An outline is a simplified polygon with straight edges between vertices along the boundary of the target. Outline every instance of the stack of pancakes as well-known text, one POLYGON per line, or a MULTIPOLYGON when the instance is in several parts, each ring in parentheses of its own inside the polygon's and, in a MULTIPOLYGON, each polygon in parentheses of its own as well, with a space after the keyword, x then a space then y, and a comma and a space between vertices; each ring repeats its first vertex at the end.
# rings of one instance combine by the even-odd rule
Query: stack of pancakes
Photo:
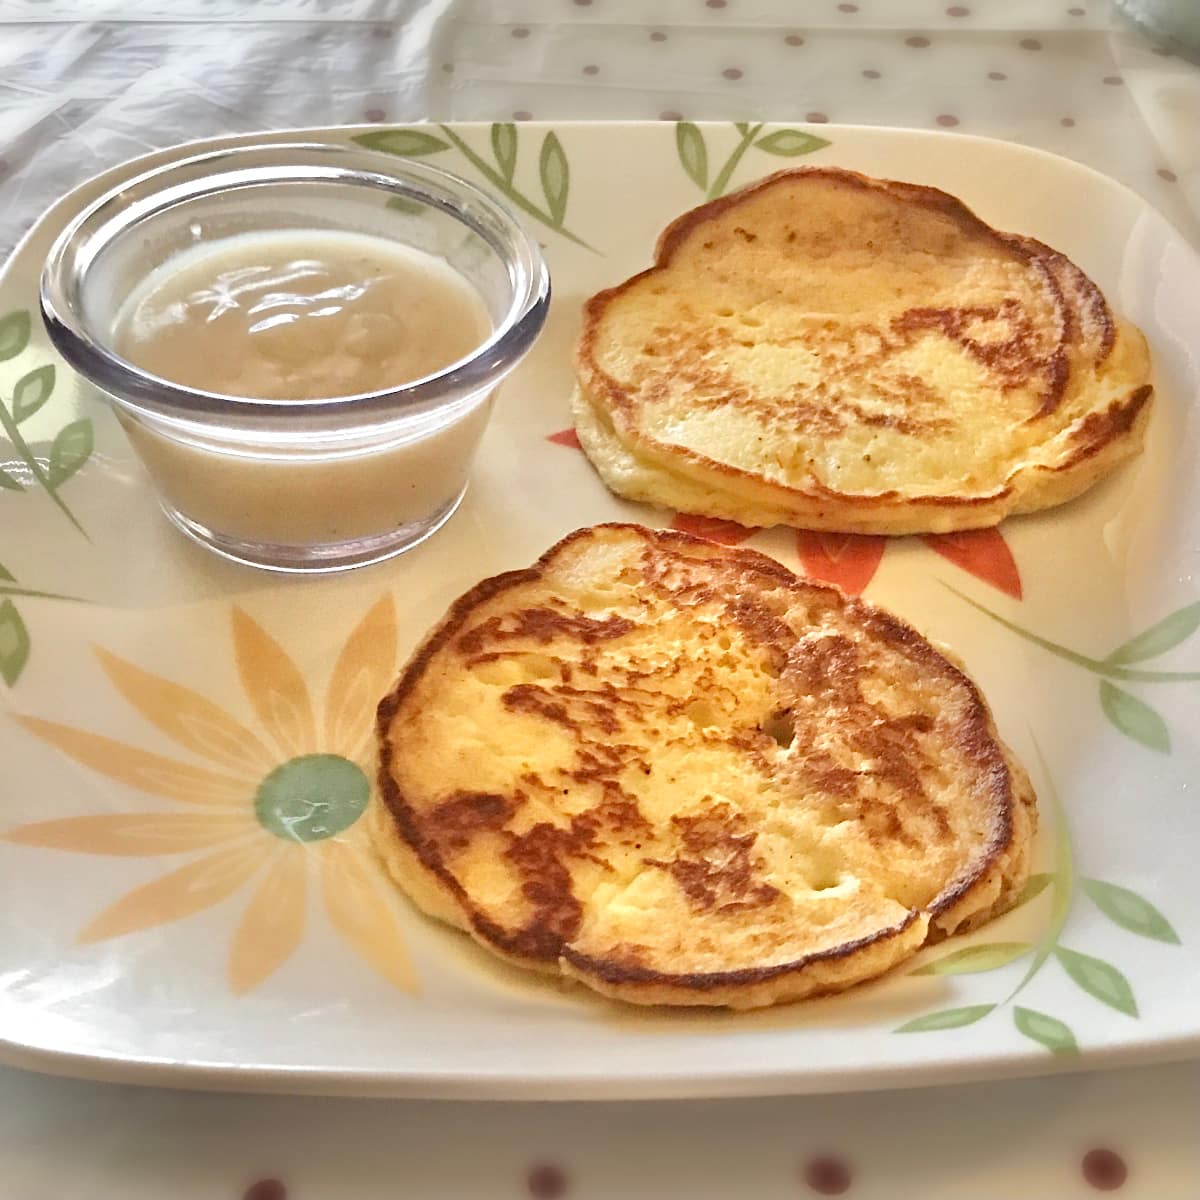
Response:
MULTIPOLYGON (((372 812, 375 843, 392 877, 420 906, 506 959, 635 1003, 751 1007, 836 991, 885 972, 931 940, 976 927, 1011 906, 1027 879, 1037 809, 1028 778, 999 738, 986 702, 958 664, 893 615, 792 574, 771 558, 674 533, 612 524, 575 532, 529 567, 483 582, 458 601, 417 652, 378 712, 381 799, 372 812)), ((873 534, 932 533, 974 528, 1073 498, 1139 448, 1149 411, 1149 356, 1140 332, 1115 318, 1096 286, 1064 256, 1031 239, 992 230, 950 195, 828 168, 781 173, 679 218, 661 236, 654 266, 588 301, 577 357, 576 426, 583 448, 611 490, 635 500, 742 523, 873 534)))
POLYGON ((763 554, 636 526, 600 526, 569 536, 530 568, 487 580, 459 600, 418 651, 379 712, 382 802, 373 811, 375 842, 392 876, 427 912, 465 930, 491 950, 522 965, 571 976, 606 994, 640 1003, 758 1006, 838 990, 889 969, 932 938, 973 927, 1007 906, 1026 881, 1035 814, 1029 780, 998 738, 987 705, 963 672, 903 622, 831 588, 809 584, 763 554))
POLYGON ((1096 286, 1064 256, 1027 237, 993 231, 955 198, 927 187, 870 179, 843 169, 788 170, 680 217, 660 237, 654 266, 587 302, 577 356, 576 427, 582 445, 609 488, 631 499, 756 526, 784 523, 815 530, 888 534, 935 533, 994 525, 1006 516, 1067 502, 1140 448, 1151 393, 1146 342, 1136 327, 1117 321, 1096 286))

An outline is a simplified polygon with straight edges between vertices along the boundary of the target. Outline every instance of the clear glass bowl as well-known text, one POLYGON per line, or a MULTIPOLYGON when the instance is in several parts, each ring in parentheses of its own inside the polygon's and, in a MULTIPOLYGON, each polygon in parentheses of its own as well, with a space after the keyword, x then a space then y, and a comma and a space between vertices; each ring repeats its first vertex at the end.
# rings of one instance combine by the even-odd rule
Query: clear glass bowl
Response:
POLYGON ((187 535, 226 557, 261 567, 287 571, 339 570, 380 560, 418 544, 451 517, 465 491, 470 464, 489 416, 493 390, 529 351, 543 326, 549 302, 549 275, 538 244, 504 205, 458 177, 420 163, 349 146, 291 143, 253 145, 202 154, 145 172, 98 199, 68 225, 51 250, 42 278, 41 310, 50 337, 66 361, 108 398, 153 481, 166 514, 187 535), (113 350, 114 323, 124 301, 147 275, 183 252, 232 235, 289 229, 349 231, 372 235, 440 256, 476 288, 490 314, 494 332, 475 352, 435 374, 387 390, 320 400, 249 399, 188 388, 141 370, 113 350))

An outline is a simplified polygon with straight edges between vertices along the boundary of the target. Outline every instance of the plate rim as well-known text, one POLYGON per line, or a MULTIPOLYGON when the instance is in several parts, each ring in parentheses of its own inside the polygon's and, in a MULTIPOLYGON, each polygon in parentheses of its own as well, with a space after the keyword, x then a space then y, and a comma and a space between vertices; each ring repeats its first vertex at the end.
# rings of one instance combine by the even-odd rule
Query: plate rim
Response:
MULTIPOLYGON (((1112 1045, 1085 1045, 1070 1059, 1036 1050, 948 1056, 929 1061, 799 1068, 793 1064, 775 1067, 651 1070, 545 1073, 467 1069, 411 1070, 219 1062, 81 1051, 12 1038, 0 1032, 0 1064, 57 1076, 110 1083, 269 1094, 476 1100, 562 1101, 741 1097, 867 1091, 1021 1078, 1178 1061, 1200 1057, 1200 1023, 1196 1029, 1112 1045)), ((0 267, 0 286, 4 286, 32 239, 60 230, 95 193, 151 166, 202 152, 268 139, 331 142, 380 129, 443 124, 430 120, 266 129, 194 139, 141 154, 87 177, 43 211, 20 237, 0 267)), ((1151 214, 1200 272, 1200 249, 1148 199, 1102 171, 1064 155, 995 137, 951 131, 827 122, 813 127, 832 138, 848 134, 918 143, 932 139, 969 143, 985 152, 1038 161, 1077 175, 1119 197, 1132 212, 1151 214)), ((528 127, 560 130, 650 128, 676 124, 659 120, 538 120, 523 122, 528 127)), ((492 121, 444 121, 456 129, 489 129, 492 121)), ((767 120, 763 125, 809 128, 810 122, 767 120)), ((722 127, 729 122, 715 119, 693 122, 702 129, 722 127)))

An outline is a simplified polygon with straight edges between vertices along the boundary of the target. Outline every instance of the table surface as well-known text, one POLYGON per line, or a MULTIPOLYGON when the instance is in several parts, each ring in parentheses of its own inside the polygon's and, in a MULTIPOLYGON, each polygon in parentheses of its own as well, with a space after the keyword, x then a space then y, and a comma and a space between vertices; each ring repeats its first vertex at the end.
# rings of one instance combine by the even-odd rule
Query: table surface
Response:
MULTIPOLYGON (((759 118, 941 128, 1014 140, 1074 158, 1122 180, 1200 242, 1200 68, 1155 47, 1096 0, 856 0, 121 0, 0 0, 0 252, 5 254, 47 205, 86 177, 146 150, 205 136, 279 127, 418 120, 759 118)), ((1200 1064, 1183 1064, 983 1085, 830 1097, 686 1103, 502 1105, 231 1097, 88 1084, 0 1069, 0 1200, 162 1200, 373 1200, 377 1197, 653 1197, 657 1200, 842 1194, 862 1198, 1067 1199, 1106 1190, 1145 1200, 1194 1200, 1200 1193, 1200 1064)))

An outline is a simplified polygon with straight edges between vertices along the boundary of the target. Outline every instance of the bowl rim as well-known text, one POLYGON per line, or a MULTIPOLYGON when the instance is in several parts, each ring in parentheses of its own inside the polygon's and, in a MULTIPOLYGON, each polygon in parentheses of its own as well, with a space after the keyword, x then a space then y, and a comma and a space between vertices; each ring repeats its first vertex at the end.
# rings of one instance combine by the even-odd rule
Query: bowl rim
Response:
POLYGON ((487 191, 449 171, 380 151, 334 143, 305 141, 263 142, 204 152, 154 167, 104 192, 75 216, 55 239, 43 267, 39 290, 41 315, 50 340, 65 361, 119 405, 136 415, 192 421, 218 419, 277 423, 284 412, 338 423, 427 413, 498 382, 524 358, 544 326, 550 299, 550 273, 539 243, 509 207, 487 191), (442 211, 482 238, 504 263, 512 285, 512 300, 489 337, 468 355, 431 374, 391 387, 341 396, 306 399, 275 399, 240 396, 189 387, 141 369, 116 352, 83 317, 81 300, 86 271, 103 249, 151 216, 191 200, 255 186, 290 184, 348 184, 373 188, 442 211))

